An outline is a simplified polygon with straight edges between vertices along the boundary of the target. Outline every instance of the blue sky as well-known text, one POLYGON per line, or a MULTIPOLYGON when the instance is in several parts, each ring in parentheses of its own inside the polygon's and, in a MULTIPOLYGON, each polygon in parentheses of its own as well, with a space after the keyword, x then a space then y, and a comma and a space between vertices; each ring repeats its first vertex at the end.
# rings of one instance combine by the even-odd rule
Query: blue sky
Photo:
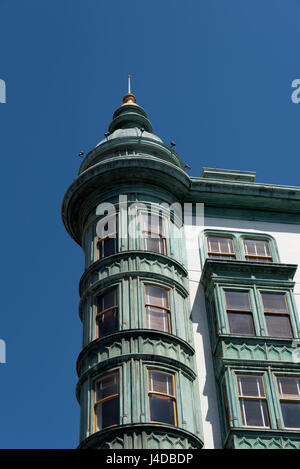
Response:
POLYGON ((79 409, 75 396, 76 376, 75 363, 81 347, 81 325, 78 315, 78 283, 83 271, 83 255, 80 248, 67 235, 60 217, 61 203, 66 189, 76 177, 81 160, 76 156, 81 151, 87 152, 101 140, 126 90, 128 73, 132 73, 132 91, 136 94, 138 103, 147 111, 155 132, 167 143, 173 140, 182 159, 192 167, 190 175, 199 176, 203 167, 257 171, 257 182, 299 186, 299 137, 300 105, 291 102, 292 81, 300 77, 299 25, 300 5, 299 0, 154 0, 150 2, 87 0, 0 0, 0 79, 6 80, 7 104, 0 104, 0 148, 2 176, 0 188, 2 221, 1 238, 2 243, 0 338, 6 341, 8 363, 0 365, 0 448, 74 448, 78 445, 79 409))

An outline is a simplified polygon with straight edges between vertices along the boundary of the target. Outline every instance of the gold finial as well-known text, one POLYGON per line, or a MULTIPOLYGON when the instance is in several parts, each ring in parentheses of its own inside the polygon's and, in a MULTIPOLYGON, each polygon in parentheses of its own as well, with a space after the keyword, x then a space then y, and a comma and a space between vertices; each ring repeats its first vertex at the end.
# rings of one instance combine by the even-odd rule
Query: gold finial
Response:
POLYGON ((123 98, 123 104, 136 104, 136 98, 131 92, 131 78, 129 73, 128 78, 128 92, 123 98))

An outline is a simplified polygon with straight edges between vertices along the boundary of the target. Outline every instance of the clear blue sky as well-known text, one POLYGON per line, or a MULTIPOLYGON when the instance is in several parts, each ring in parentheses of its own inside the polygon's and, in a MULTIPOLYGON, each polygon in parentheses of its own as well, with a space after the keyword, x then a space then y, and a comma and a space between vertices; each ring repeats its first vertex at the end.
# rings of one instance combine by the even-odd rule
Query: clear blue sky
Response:
POLYGON ((75 396, 76 375, 75 363, 81 347, 81 325, 78 315, 78 283, 83 270, 83 256, 80 248, 68 236, 61 221, 60 210, 64 193, 76 176, 80 162, 78 152, 91 150, 101 139, 126 90, 127 73, 132 73, 132 88, 139 104, 145 108, 157 134, 167 143, 175 139, 177 152, 192 168, 190 175, 199 177, 202 167, 210 167, 257 171, 257 182, 299 186, 299 141, 300 105, 291 102, 291 82, 300 76, 299 22, 300 0, 155 0, 146 3, 136 0, 0 0, 0 76, 7 84, 7 104, 0 104, 1 202, 1 279, 2 295, 0 321, 0 337, 6 341, 8 363, 0 365, 0 448, 74 448, 78 445, 79 409, 75 396))

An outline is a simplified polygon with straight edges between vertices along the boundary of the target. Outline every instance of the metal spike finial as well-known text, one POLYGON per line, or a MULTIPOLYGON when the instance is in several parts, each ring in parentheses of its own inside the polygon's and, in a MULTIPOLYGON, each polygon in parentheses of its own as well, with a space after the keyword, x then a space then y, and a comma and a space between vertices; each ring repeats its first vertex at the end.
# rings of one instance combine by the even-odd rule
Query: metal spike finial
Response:
POLYGON ((128 74, 128 92, 123 98, 123 104, 136 104, 136 98, 131 92, 131 76, 132 75, 128 74))
POLYGON ((128 76, 128 94, 131 94, 131 78, 129 73, 128 76))

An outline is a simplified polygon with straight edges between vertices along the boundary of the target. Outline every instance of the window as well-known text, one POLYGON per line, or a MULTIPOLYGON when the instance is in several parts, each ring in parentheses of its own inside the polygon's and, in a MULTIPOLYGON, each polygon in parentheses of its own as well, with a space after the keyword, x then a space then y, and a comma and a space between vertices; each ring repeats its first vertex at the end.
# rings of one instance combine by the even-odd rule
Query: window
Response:
POLYGON ((145 286, 145 296, 146 318, 147 329, 154 329, 166 332, 171 332, 170 312, 169 307, 169 290, 164 288, 149 284, 145 286))
POLYGON ((108 427, 114 426, 119 424, 119 383, 118 372, 112 373, 105 376, 96 381, 95 386, 95 403, 94 407, 95 413, 95 431, 98 431, 108 427))
POLYGON ((262 376, 248 375, 237 375, 237 380, 238 394, 242 421, 242 425, 246 427, 270 427, 269 422, 268 410, 263 378, 262 376))
POLYGON ((207 239, 208 257, 218 259, 234 259, 236 258, 234 250, 233 239, 224 237, 208 236, 207 239))
POLYGON ((281 408, 282 414, 283 419, 285 428, 300 428, 300 377, 276 377, 281 408))
POLYGON ((268 335, 274 337, 293 337, 290 320, 289 312, 286 300, 286 295, 283 293, 273 293, 261 292, 262 299, 266 322, 268 335))
POLYGON ((98 240, 97 244, 99 260, 110 255, 115 254, 118 250, 118 216, 116 215, 109 218, 110 219, 105 218, 101 224, 101 220, 97 225, 98 229, 97 233, 101 232, 101 236, 98 240))
POLYGON ((225 292, 226 308, 230 332, 235 334, 248 335, 254 335, 255 333, 252 312, 249 295, 249 291, 243 291, 227 290, 225 292))
POLYGON ((166 254, 166 240, 165 219, 159 216, 148 213, 142 213, 142 229, 143 245, 143 249, 154 252, 162 254, 166 254))
POLYGON ((264 262, 273 262, 272 257, 270 249, 269 242, 265 240, 244 239, 243 242, 244 246, 245 258, 247 261, 264 262))
POLYGON ((118 322, 118 287, 113 287, 97 297, 97 310, 96 321, 98 332, 98 338, 103 336, 114 332, 119 329, 118 322))
POLYGON ((164 423, 172 425, 177 425, 176 401, 175 388, 175 382, 173 374, 155 370, 148 370, 148 382, 149 398, 150 420, 152 422, 164 423))

